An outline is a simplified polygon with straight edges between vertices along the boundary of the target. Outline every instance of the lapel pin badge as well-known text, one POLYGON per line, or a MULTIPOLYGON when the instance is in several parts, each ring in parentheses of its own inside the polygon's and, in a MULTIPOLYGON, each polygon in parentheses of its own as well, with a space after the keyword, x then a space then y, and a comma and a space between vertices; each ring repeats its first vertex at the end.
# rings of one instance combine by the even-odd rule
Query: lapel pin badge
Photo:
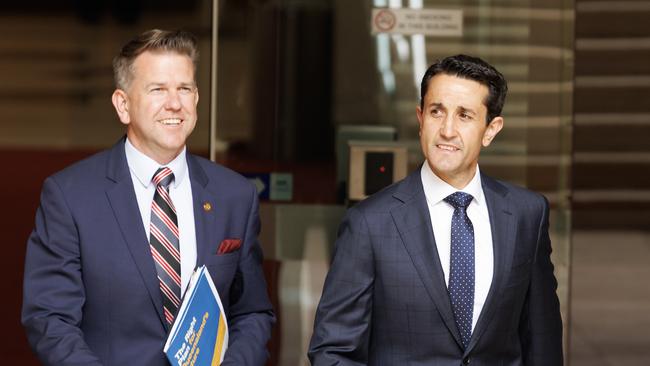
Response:
POLYGON ((207 202, 204 202, 203 207, 204 211, 207 212, 211 211, 212 209, 212 207, 211 203, 207 202))

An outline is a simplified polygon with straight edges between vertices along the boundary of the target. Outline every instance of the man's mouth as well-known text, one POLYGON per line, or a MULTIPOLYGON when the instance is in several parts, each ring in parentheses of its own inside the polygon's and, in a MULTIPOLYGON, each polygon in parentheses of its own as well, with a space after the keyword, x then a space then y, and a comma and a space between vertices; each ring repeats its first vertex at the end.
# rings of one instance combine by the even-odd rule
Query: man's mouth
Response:
POLYGON ((169 118, 167 119, 163 119, 159 120, 160 123, 164 125, 177 125, 181 124, 182 120, 179 118, 169 118))
POLYGON ((438 144, 435 146, 443 150, 452 152, 460 150, 460 149, 452 145, 438 144))

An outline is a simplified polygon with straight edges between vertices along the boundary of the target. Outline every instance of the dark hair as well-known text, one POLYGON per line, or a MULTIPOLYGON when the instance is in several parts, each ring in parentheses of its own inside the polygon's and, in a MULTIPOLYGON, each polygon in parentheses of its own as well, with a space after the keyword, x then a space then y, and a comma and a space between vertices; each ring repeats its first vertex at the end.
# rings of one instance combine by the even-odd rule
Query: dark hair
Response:
POLYGON ((450 56, 436 62, 429 67, 422 78, 420 95, 421 93, 420 108, 423 108, 424 99, 427 92, 430 79, 439 74, 445 74, 475 81, 487 87, 489 91, 488 95, 484 103, 487 108, 487 124, 494 118, 501 115, 507 92, 507 83, 503 75, 492 66, 480 58, 459 54, 461 55, 450 56))
POLYGON ((147 51, 174 52, 190 57, 194 66, 195 72, 199 55, 196 38, 191 33, 179 30, 173 31, 169 31, 154 29, 144 32, 128 42, 123 46, 119 53, 113 60, 113 67, 115 83, 117 88, 125 90, 129 85, 133 75, 132 65, 134 61, 138 56, 147 51))

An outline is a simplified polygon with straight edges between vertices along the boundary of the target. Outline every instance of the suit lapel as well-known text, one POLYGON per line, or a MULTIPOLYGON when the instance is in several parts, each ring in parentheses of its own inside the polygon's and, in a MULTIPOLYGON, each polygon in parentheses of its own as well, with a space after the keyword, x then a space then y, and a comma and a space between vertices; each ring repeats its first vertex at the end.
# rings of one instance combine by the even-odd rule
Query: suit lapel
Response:
POLYGON ((420 168, 413 172, 400 185, 393 196, 404 203, 391 210, 391 214, 403 243, 432 301, 436 306, 445 324, 459 345, 462 345, 460 335, 454 318, 441 264, 439 258, 437 249, 432 229, 430 216, 420 177, 420 168))
POLYGON ((207 190, 207 185, 209 180, 203 169, 200 165, 196 157, 187 153, 187 159, 192 190, 197 250, 197 267, 205 263, 205 258, 209 257, 211 247, 216 248, 216 245, 209 245, 215 243, 220 231, 219 226, 216 221, 216 213, 223 208, 217 206, 215 195, 207 190))
POLYGON ((162 308, 162 302, 157 275, 154 262, 150 252, 148 240, 143 225, 126 159, 124 148, 124 138, 112 148, 108 164, 107 177, 113 184, 108 186, 106 193, 112 209, 128 248, 141 276, 160 319, 161 323, 165 324, 162 308))
POLYGON ((516 221, 511 209, 511 204, 506 187, 483 174, 481 179, 489 213, 492 236, 494 263, 493 277, 489 292, 475 328, 469 345, 465 353, 471 351, 487 328, 493 316, 502 293, 514 253, 515 241, 516 221))

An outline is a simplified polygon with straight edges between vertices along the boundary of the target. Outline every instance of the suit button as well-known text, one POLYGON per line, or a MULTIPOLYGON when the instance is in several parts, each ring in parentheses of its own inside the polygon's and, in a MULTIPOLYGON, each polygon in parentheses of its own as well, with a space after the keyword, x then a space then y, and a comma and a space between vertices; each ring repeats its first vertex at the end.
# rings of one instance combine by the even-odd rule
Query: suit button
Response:
POLYGON ((468 365, 470 363, 470 359, 469 357, 465 357, 462 361, 463 366, 464 365, 468 365))

